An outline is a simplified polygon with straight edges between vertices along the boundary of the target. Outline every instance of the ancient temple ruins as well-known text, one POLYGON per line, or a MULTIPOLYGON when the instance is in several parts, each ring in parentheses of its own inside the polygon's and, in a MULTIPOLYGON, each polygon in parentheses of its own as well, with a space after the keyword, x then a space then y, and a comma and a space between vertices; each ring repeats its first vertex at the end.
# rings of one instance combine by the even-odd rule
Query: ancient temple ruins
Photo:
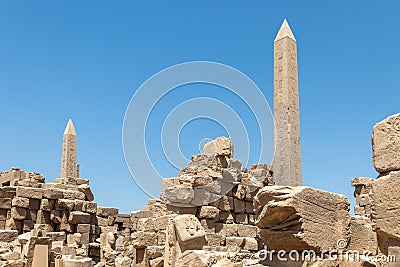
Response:
POLYGON ((301 185, 301 166, 299 142, 298 95, 289 97, 288 92, 297 94, 297 75, 295 71, 295 39, 285 21, 276 39, 276 73, 276 82, 282 84, 275 87, 280 102, 276 104, 276 113, 282 116, 277 124, 287 135, 278 140, 283 148, 279 157, 274 162, 281 159, 280 176, 276 176, 276 167, 269 164, 256 164, 247 169, 234 155, 233 145, 230 138, 220 137, 205 144, 202 154, 193 156, 188 165, 180 170, 176 177, 164 179, 160 193, 160 199, 152 199, 140 210, 122 214, 117 208, 97 206, 88 180, 80 177, 76 157, 77 149, 76 144, 77 136, 72 120, 68 122, 63 138, 60 177, 47 184, 43 175, 14 168, 0 174, 0 267, 189 267, 359 267, 400 266, 400 136, 400 113, 389 117, 374 125, 372 139, 373 165, 379 173, 378 178, 358 177, 348 182, 354 187, 355 204, 353 217, 350 213, 350 202, 345 196, 301 185))

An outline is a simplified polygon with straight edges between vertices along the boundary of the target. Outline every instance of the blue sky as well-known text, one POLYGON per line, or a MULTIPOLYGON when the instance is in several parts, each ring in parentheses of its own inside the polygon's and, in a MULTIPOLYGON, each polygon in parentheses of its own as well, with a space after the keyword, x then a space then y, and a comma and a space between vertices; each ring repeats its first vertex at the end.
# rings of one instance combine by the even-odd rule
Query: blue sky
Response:
MULTIPOLYGON (((371 133, 373 125, 387 116, 400 112, 400 87, 399 83, 400 41, 398 17, 400 4, 396 1, 213 1, 117 1, 15 1, 1 0, 0 5, 0 130, 0 170, 7 170, 13 167, 43 173, 49 182, 59 175, 62 133, 69 117, 73 119, 78 135, 78 159, 81 166, 81 176, 89 179, 99 205, 119 207, 124 212, 138 209, 146 203, 148 197, 133 182, 125 163, 121 141, 124 113, 135 90, 153 74, 175 64, 194 60, 214 61, 229 65, 248 75, 259 86, 272 108, 273 98, 273 41, 283 19, 287 18, 298 42, 300 103, 301 109, 301 136, 303 159, 303 184, 343 194, 353 201, 353 188, 349 185, 352 178, 360 176, 377 177, 371 159, 371 133)), ((209 121, 194 121, 182 131, 181 148, 186 157, 198 152, 198 142, 207 136, 214 137, 224 133, 223 127, 209 121)), ((191 86, 187 98, 201 90, 201 96, 210 95, 234 104, 239 114, 248 112, 222 91, 216 93, 211 86, 191 86)), ((168 107, 178 99, 172 94, 163 107, 168 107)), ((155 148, 153 157, 156 162, 162 158, 155 148)), ((174 175, 171 170, 165 169, 165 176, 174 175)), ((154 121, 156 130, 158 115, 153 113, 154 121)))

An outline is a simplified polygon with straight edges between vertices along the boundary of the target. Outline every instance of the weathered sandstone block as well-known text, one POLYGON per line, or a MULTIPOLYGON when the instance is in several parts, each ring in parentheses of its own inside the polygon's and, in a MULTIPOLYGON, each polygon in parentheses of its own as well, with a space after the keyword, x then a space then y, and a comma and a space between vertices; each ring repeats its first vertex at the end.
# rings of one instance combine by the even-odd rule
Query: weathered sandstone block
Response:
POLYGON ((198 217, 200 218, 213 219, 217 217, 218 217, 219 213, 219 209, 215 207, 211 206, 201 206, 200 209, 198 217))
POLYGON ((371 214, 372 220, 374 224, 375 231, 384 233, 393 237, 400 238, 400 194, 399 196, 400 188, 400 171, 392 171, 386 175, 379 178, 375 182, 372 186, 371 199, 372 212, 371 214))
POLYGON ((74 209, 74 205, 75 205, 73 200, 65 199, 58 199, 56 203, 56 208, 57 210, 61 210, 65 209, 71 211, 74 209))
POLYGON ((112 208, 97 206, 97 216, 105 217, 112 216, 116 216, 118 214, 119 210, 118 208, 112 208))
POLYGON ((0 242, 5 242, 9 243, 17 239, 18 235, 18 231, 14 230, 0 230, 0 242))
POLYGON ((372 255, 376 255, 376 251, 378 250, 378 246, 377 235, 373 230, 372 224, 368 218, 364 216, 355 216, 351 218, 350 227, 351 237, 348 249, 359 251, 361 254, 365 251, 370 251, 372 255))
POLYGON ((14 197, 12 200, 12 206, 14 207, 25 208, 29 208, 29 200, 28 198, 18 197, 14 197))
POLYGON ((175 227, 176 234, 179 244, 185 248, 184 250, 191 249, 201 249, 204 244, 205 246, 206 240, 206 234, 199 221, 194 215, 179 215, 173 219, 175 227))
POLYGON ((204 145, 203 152, 204 155, 219 156, 225 156, 230 158, 233 157, 233 145, 230 138, 227 138, 222 136, 217 138, 216 139, 209 142, 204 145))
POLYGON ((49 188, 44 190, 43 191, 43 197, 49 199, 58 200, 56 199, 61 199, 63 197, 63 193, 62 190, 53 188, 49 188))
POLYGON ((78 190, 83 193, 84 193, 86 200, 91 201, 95 200, 94 199, 94 196, 88 184, 83 184, 78 186, 78 190))
POLYGON ((82 212, 77 211, 74 211, 70 212, 70 213, 68 222, 72 224, 89 224, 90 222, 90 214, 89 214, 82 212))
POLYGON ((176 262, 175 267, 183 267, 192 266, 201 267, 216 266, 223 267, 221 266, 227 267, 231 267, 235 266, 231 261, 227 259, 227 254, 222 252, 213 252, 197 250, 188 250, 182 254, 176 262), (214 264, 217 263, 219 264, 214 264))
POLYGON ((337 244, 337 240, 342 239, 348 240, 349 236, 349 225, 350 221, 349 208, 349 202, 345 196, 311 188, 302 186, 298 187, 272 186, 268 186, 260 190, 254 201, 256 212, 260 214, 256 224, 261 230, 260 235, 269 248, 277 250, 281 249, 288 250, 296 249, 294 250, 314 249, 319 250, 335 248, 337 244))
POLYGON ((0 198, 0 209, 11 209, 12 203, 12 199, 8 198, 0 198))
POLYGON ((15 220, 23 220, 27 217, 26 216, 27 213, 25 208, 13 207, 11 210, 11 218, 15 220))
POLYGON ((373 129, 372 137, 373 159, 374 165, 376 170, 380 173, 382 173, 394 170, 400 170, 400 113, 391 116, 380 122, 375 125, 373 129))
POLYGON ((157 245, 156 233, 154 232, 149 232, 140 231, 136 232, 131 235, 132 241, 133 246, 136 248, 145 248, 145 247, 157 245))
POLYGON ((43 190, 42 189, 29 187, 24 187, 18 186, 16 189, 16 196, 28 198, 37 199, 41 199, 43 190))

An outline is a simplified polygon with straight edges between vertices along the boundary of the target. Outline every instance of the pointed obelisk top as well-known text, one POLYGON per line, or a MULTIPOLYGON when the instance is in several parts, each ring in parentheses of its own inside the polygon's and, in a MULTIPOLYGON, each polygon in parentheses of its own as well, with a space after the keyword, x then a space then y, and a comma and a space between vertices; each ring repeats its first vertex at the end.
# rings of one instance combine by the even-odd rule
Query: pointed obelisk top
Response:
POLYGON ((71 134, 72 135, 76 135, 76 133, 73 123, 71 119, 69 119, 68 123, 65 129, 64 134, 65 135, 71 134))
POLYGON ((286 19, 285 18, 276 37, 274 41, 275 42, 285 37, 288 37, 296 41, 295 37, 294 36, 286 19))

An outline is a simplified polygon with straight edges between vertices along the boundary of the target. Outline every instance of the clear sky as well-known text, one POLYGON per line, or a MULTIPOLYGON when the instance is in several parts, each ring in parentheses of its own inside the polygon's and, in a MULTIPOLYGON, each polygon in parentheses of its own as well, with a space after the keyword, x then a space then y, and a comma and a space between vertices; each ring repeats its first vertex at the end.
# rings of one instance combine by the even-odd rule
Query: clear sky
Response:
MULTIPOLYGON (((48 182, 59 176, 62 133, 69 118, 73 119, 78 136, 78 160, 81 166, 81 176, 88 179, 99 205, 119 207, 125 213, 145 205, 148 198, 134 183, 126 166, 122 146, 122 127, 125 111, 132 96, 140 85, 155 73, 175 64, 197 60, 218 62, 229 65, 245 73, 257 84, 272 107, 273 101, 273 41, 283 19, 287 18, 298 42, 300 107, 301 111, 301 140, 303 159, 303 183, 312 187, 345 194, 353 203, 353 189, 350 184, 351 179, 358 176, 377 177, 371 158, 371 133, 373 125, 388 116, 400 112, 400 87, 399 82, 400 60, 399 1, 195 1, 100 1, 12 1, 0 0, 0 130, 0 171, 18 167, 26 171, 36 171, 44 174, 48 182)), ((196 96, 209 96, 233 105, 238 114, 249 112, 227 93, 212 86, 190 85, 180 94, 170 94, 159 111, 152 112, 154 129, 160 129, 166 107, 173 108, 177 101, 196 96)), ((180 144, 185 158, 198 153, 198 144, 202 139, 227 134, 219 124, 205 120, 193 120, 182 130, 180 144)), ((162 157, 150 141, 149 149, 155 162, 162 161, 162 157)), ((166 176, 175 176, 177 171, 159 164, 160 171, 166 176)), ((154 131, 152 137, 157 143, 161 133, 154 131)), ((257 131, 249 125, 248 132, 257 131)))

